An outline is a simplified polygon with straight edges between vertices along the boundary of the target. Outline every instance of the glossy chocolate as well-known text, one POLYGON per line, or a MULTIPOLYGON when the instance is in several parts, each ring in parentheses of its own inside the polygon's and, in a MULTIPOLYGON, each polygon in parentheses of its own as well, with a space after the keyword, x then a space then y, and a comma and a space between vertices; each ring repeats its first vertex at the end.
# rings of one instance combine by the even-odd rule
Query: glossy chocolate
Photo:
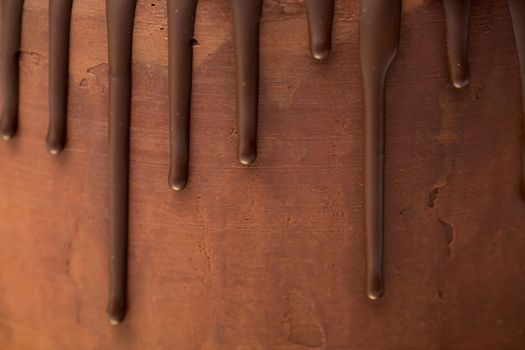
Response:
POLYGON ((360 55, 364 94, 364 101, 365 143, 364 147, 365 167, 365 220, 366 242, 367 294, 369 298, 375 300, 380 298, 384 292, 383 267, 383 247, 384 175, 384 121, 385 81, 390 66, 397 52, 399 43, 401 12, 401 0, 362 0, 361 5, 360 30, 360 55))
POLYGON ((132 45, 132 37, 136 0, 107 0, 107 20, 109 67, 109 197, 110 275, 108 314, 111 323, 116 324, 122 321, 125 315, 126 307, 127 281, 128 206, 129 190, 129 158, 130 136, 131 80, 132 45))
POLYGON ((262 9, 263 0, 232 0, 233 14, 234 40, 236 63, 237 119, 239 136, 238 155, 239 161, 244 165, 248 165, 255 161, 257 153, 257 133, 258 111, 259 69, 259 25, 262 9))
POLYGON ((69 39, 72 4, 73 0, 50 0, 49 3, 49 124, 47 138, 47 146, 50 153, 55 154, 59 153, 65 146, 67 134, 67 112, 68 90, 69 52, 69 39))
POLYGON ((2 36, 2 44, 1 59, 3 78, 3 113, 0 125, 0 133, 2 137, 7 140, 13 137, 16 133, 18 126, 19 85, 19 63, 22 23, 23 0, 3 0, 3 7, 2 36))
POLYGON ((471 0, 444 0, 444 6, 446 15, 447 37, 447 44, 449 72, 451 81, 456 88, 463 88, 467 86, 469 82, 468 49, 468 43, 471 0))
POLYGON ((186 186, 188 179, 189 151, 190 118, 191 110, 192 72, 193 48, 193 37, 197 0, 168 0, 168 23, 169 31, 168 35, 169 53, 169 89, 170 99, 169 103, 170 109, 170 148, 171 159, 170 163, 169 184, 172 189, 177 191, 182 189, 186 186))
POLYGON ((525 2, 521 0, 508 0, 510 10, 512 19, 520 65, 522 92, 522 144, 521 148, 522 158, 522 194, 525 198, 525 119, 524 121, 525 115, 525 2))
POLYGON ((310 50, 313 57, 317 59, 321 60, 327 57, 331 50, 331 41, 333 21, 334 11, 334 0, 305 0, 305 4, 307 13, 310 42, 310 50))

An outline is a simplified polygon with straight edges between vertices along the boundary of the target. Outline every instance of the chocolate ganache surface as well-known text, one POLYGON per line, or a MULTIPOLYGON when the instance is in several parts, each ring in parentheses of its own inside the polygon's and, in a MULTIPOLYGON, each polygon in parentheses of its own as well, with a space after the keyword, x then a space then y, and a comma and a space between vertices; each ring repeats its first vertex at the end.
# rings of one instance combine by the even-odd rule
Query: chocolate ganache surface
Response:
MULTIPOLYGON (((74 315, 80 328, 96 327, 100 282, 92 283, 98 266, 109 265, 109 319, 115 325, 124 319, 130 294, 130 329, 137 330, 142 309, 148 331, 128 340, 129 347, 224 348, 272 348, 381 349, 386 344, 407 348, 521 349, 525 344, 523 333, 523 258, 523 205, 513 170, 523 156, 525 100, 522 87, 521 110, 506 100, 510 94, 519 103, 517 72, 521 65, 521 85, 525 84, 524 41, 525 5, 518 0, 406 1, 237 0, 97 1, 7 1, 2 1, 2 136, 10 140, 17 131, 19 110, 23 110, 20 134, 0 151, 7 164, 1 171, 0 189, 6 200, 0 205, 2 233, 6 242, 21 242, 18 254, 27 258, 27 266, 42 262, 51 278, 35 277, 35 284, 43 288, 36 298, 29 287, 25 304, 34 308, 34 299, 64 303, 45 287, 47 279, 56 281, 56 293, 65 291, 61 275, 53 269, 61 254, 46 254, 63 246, 66 275, 77 299, 57 316, 74 315), (42 128, 40 98, 47 95, 49 115, 47 149, 58 157, 34 160, 36 136, 42 128), (179 326, 171 338, 158 337, 166 318, 179 326), (53 215, 34 215, 46 199, 53 198, 53 215), (48 41, 29 29, 48 20, 48 41), (376 340, 383 319, 400 324, 376 340), (379 300, 385 290, 385 275, 390 287, 380 302, 356 301, 364 288, 370 300, 379 300), (98 265, 93 258, 106 243, 111 254, 98 265), (52 237, 46 225, 60 217, 56 230, 67 238, 52 237), (102 230, 110 237, 94 243, 88 233, 102 230), (168 184, 176 193, 159 184, 158 175, 169 171, 168 184), (94 203, 109 196, 109 206, 101 212, 94 203), (360 269, 364 251, 366 283, 354 271, 360 269), (491 305, 476 319, 477 304, 491 305), (230 160, 236 149, 239 166, 230 160), (20 202, 28 192, 36 198, 20 202), (261 300, 275 304, 265 309, 261 300), (44 67, 48 78, 39 80, 44 67)), ((32 340, 15 340, 19 322, 28 323, 15 292, 25 283, 16 279, 17 268, 25 274, 24 262, 11 259, 0 276, 0 313, 6 325, 0 345, 26 347, 32 340)), ((42 348, 71 347, 76 339, 47 337, 55 333, 53 324, 42 324, 42 348)), ((89 330, 76 341, 106 348, 121 346, 124 338, 107 338, 89 330)), ((54 308, 40 303, 36 309, 54 308)))

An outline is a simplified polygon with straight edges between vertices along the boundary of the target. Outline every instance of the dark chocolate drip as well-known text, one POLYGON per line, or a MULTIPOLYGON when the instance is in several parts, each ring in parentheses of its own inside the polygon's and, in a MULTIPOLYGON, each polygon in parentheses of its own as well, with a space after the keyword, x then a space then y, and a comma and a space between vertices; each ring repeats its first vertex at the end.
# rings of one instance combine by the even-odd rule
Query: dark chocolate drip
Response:
POLYGON ((49 3, 49 124, 47 138, 47 144, 49 152, 53 154, 59 153, 65 146, 67 134, 67 111, 68 89, 69 53, 69 42, 70 26, 72 6, 72 0, 50 0, 49 3))
POLYGON ((360 30, 360 57, 363 81, 364 97, 365 143, 364 147, 365 167, 365 213, 367 284, 367 294, 369 298, 375 300, 381 297, 384 292, 383 269, 383 248, 384 176, 384 117, 385 81, 388 70, 397 52, 399 44, 401 13, 401 0, 362 0, 361 5, 360 30))
POLYGON ((172 189, 177 191, 182 189, 186 186, 188 178, 190 121, 191 109, 193 38, 197 0, 168 0, 169 56, 170 128, 171 161, 170 165, 169 184, 172 189))
POLYGON ((446 16, 447 34, 448 61, 450 78, 453 84, 457 88, 463 88, 467 86, 469 82, 468 49, 468 41, 470 17, 471 0, 444 0, 444 4, 446 16))
POLYGON ((110 255, 110 280, 108 313, 111 323, 116 324, 123 320, 126 311, 127 277, 128 206, 129 188, 129 157, 130 135, 131 89, 132 36, 136 0, 107 0, 108 53, 109 57, 109 213, 110 255))
POLYGON ((525 119, 524 121, 525 115, 525 2, 522 0, 508 0, 509 5, 514 29, 515 37, 519 59, 521 75, 522 105, 522 177, 522 193, 525 197, 525 119))
POLYGON ((305 3, 307 12, 310 40, 310 50, 313 57, 317 59, 321 60, 327 57, 331 50, 331 41, 334 10, 334 0, 306 0, 305 3))
POLYGON ((259 25, 262 9, 263 0, 232 0, 233 9, 234 41, 235 46, 236 68, 237 112, 237 119, 239 134, 238 159, 244 165, 249 165, 256 159, 257 149, 258 92, 259 86, 259 25))
POLYGON ((18 126, 19 83, 19 58, 21 39, 23 4, 23 0, 3 0, 2 49, 2 58, 3 84, 3 116, 0 125, 0 133, 2 137, 7 140, 13 137, 16 133, 18 126))

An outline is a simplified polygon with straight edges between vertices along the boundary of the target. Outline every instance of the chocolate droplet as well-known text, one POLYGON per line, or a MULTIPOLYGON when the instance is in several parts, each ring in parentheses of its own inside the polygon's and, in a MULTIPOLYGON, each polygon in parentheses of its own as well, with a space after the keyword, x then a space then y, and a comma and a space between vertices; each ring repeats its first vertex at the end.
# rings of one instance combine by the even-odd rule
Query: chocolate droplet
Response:
POLYGON ((131 73, 132 51, 132 37, 136 0, 107 0, 108 53, 109 57, 109 212, 110 278, 108 314, 111 323, 115 324, 120 322, 124 319, 126 308, 127 278, 128 219, 129 179, 130 116, 131 108, 131 73))
POLYGON ((69 67, 69 44, 70 26, 72 6, 72 0, 50 0, 49 3, 49 122, 47 138, 47 145, 50 153, 56 154, 63 150, 66 142, 67 134, 68 81, 69 67))
POLYGON ((168 0, 169 73, 170 109, 170 135, 171 157, 169 179, 169 184, 172 189, 177 191, 182 189, 186 186, 188 179, 189 151, 190 118, 191 108, 192 76, 193 45, 196 41, 193 37, 197 0, 168 0))
POLYGON ((360 30, 360 55, 364 94, 365 148, 365 215, 367 278, 367 294, 369 298, 375 300, 380 298, 384 292, 383 271, 383 223, 384 199, 384 122, 385 84, 387 72, 397 52, 399 44, 401 13, 401 0, 363 0, 361 5, 360 30))
POLYGON ((262 0, 232 0, 233 13, 234 40, 236 63, 237 116, 237 120, 239 131, 239 136, 238 157, 241 164, 248 165, 255 161, 257 153, 257 133, 258 111, 259 71, 259 25, 262 9, 262 0))
POLYGON ((4 0, 3 5, 2 38, 2 44, 1 59, 3 78, 3 114, 0 123, 0 134, 4 140, 10 139, 16 134, 18 127, 19 86, 19 60, 21 37, 22 24, 23 0, 4 0))

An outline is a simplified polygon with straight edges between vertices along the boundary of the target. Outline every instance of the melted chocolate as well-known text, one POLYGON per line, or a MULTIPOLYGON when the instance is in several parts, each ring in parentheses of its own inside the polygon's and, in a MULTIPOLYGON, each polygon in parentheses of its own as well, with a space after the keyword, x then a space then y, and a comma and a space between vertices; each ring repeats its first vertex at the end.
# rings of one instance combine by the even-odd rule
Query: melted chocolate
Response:
MULTIPOLYGON (((522 95, 522 118, 525 117, 525 2, 522 0, 508 0, 513 24, 519 59, 521 73, 522 95)), ((522 119, 522 192, 525 197, 525 120, 522 119)))
POLYGON ((471 0, 444 0, 444 5, 446 14, 447 36, 448 59, 450 79, 456 88, 465 88, 469 83, 468 48, 468 40, 470 17, 471 0))
POLYGON ((234 40, 235 47, 236 67, 237 111, 237 121, 239 133, 238 159, 244 165, 249 165, 256 159, 257 149, 258 92, 259 86, 259 25, 262 9, 263 0, 232 0, 233 12, 234 40))
POLYGON ((3 76, 3 115, 0 124, 0 133, 3 138, 7 140, 13 137, 16 133, 18 126, 19 83, 19 58, 22 26, 23 0, 4 0, 3 5, 2 38, 2 56, 1 60, 3 76))
POLYGON ((364 91, 365 151, 365 213, 367 284, 367 294, 369 298, 375 300, 381 297, 384 292, 383 269, 383 237, 384 185, 383 179, 384 173, 384 116, 385 82, 388 70, 397 52, 399 43, 401 12, 401 0, 363 0, 361 4, 360 31, 360 56, 364 91))
POLYGON ((331 40, 334 10, 334 0, 306 0, 305 3, 307 12, 310 40, 310 50, 313 57, 317 59, 321 60, 327 57, 331 50, 331 40))
POLYGON ((182 189, 187 185, 188 176, 190 119, 191 107, 193 44, 193 37, 197 0, 168 0, 169 51, 169 80, 170 102, 170 134, 171 156, 169 179, 169 184, 172 189, 177 191, 182 189))
POLYGON ((127 281, 128 204, 129 194, 129 156, 130 134, 132 37, 136 0, 107 0, 108 53, 109 57, 109 213, 110 257, 110 283, 108 313, 111 323, 116 324, 122 321, 125 315, 126 307, 127 281))
POLYGON ((53 154, 59 153, 65 147, 67 132, 67 111, 68 89, 69 53, 69 42, 70 26, 72 6, 72 0, 50 0, 49 3, 49 125, 47 137, 47 144, 49 152, 53 154))

